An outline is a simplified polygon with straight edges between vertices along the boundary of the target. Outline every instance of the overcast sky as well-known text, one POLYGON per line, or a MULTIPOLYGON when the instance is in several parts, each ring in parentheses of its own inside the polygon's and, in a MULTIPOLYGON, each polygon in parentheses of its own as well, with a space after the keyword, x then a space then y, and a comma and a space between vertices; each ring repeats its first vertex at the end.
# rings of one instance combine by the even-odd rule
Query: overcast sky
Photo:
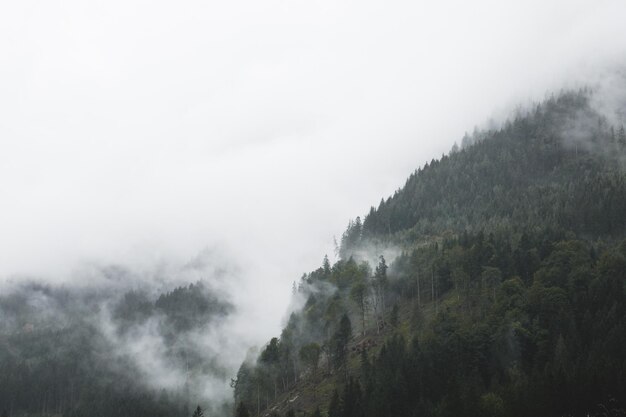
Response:
POLYGON ((235 1, 75 0, 61 1, 5 0, 0 5, 0 276, 3 280, 16 274, 31 274, 59 281, 67 278, 80 262, 114 262, 144 266, 162 259, 185 261, 207 247, 237 265, 246 288, 242 297, 268 325, 260 334, 276 333, 286 306, 291 282, 320 264, 324 253, 332 254, 332 235, 340 235, 349 218, 361 215, 400 186, 416 167, 448 150, 467 131, 520 102, 542 99, 546 92, 577 83, 623 61, 626 48, 626 1, 383 1, 295 0, 235 1))

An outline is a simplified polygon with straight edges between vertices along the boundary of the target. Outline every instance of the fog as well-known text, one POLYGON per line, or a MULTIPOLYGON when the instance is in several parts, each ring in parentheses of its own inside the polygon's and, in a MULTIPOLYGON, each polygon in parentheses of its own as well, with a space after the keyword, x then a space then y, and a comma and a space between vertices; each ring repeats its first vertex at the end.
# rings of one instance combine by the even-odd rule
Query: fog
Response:
POLYGON ((90 286, 98 281, 90 266, 122 265, 148 281, 185 281, 167 265, 183 265, 210 258, 194 279, 207 279, 227 294, 237 309, 227 335, 237 355, 279 333, 291 292, 291 283, 321 264, 324 254, 334 255, 333 236, 339 237, 349 221, 398 188, 416 167, 442 154, 476 125, 505 116, 520 103, 542 99, 548 92, 597 82, 626 58, 626 3, 619 1, 434 2, 304 1, 169 2, 132 0, 44 2, 4 1, 0 8, 0 279, 6 283, 35 278, 49 282, 90 286))

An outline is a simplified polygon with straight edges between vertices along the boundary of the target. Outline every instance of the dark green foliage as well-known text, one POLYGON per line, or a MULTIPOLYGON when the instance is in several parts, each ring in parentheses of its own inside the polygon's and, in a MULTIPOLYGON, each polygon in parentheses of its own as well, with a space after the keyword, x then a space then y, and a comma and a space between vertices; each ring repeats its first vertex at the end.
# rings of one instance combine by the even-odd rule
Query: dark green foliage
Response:
MULTIPOLYGON (((426 235, 436 235, 448 231, 460 233, 466 230, 496 230, 500 228, 520 229, 538 226, 558 227, 580 233, 620 235, 626 226, 623 214, 626 210, 626 181, 620 170, 626 147, 611 141, 610 126, 591 107, 588 92, 575 93, 565 93, 538 106, 533 111, 506 124, 502 129, 475 133, 472 139, 473 145, 427 164, 412 175, 402 189, 370 211, 361 228, 362 239, 400 233, 403 239, 412 239, 426 235)), ((342 251, 347 257, 356 247, 352 243, 342 251)))
POLYGON ((351 377, 346 382, 340 398, 339 394, 337 390, 334 391, 328 409, 328 417, 365 417, 364 407, 363 409, 364 403, 363 394, 359 382, 351 377))
POLYGON ((250 414, 248 410, 243 402, 240 402, 237 408, 236 413, 236 417, 250 417, 250 414))
POLYGON ((344 389, 342 405, 342 417, 364 417, 363 402, 363 396, 359 382, 352 378, 350 378, 347 383, 344 389))
POLYGON ((345 313, 341 319, 338 327, 331 339, 332 351, 334 364, 337 369, 345 365, 348 353, 347 349, 348 343, 352 335, 352 329, 350 319, 345 313))
POLYGON ((337 389, 335 389, 331 398, 331 400, 328 409, 328 417, 342 417, 342 408, 339 396, 337 389))
MULTIPOLYGON (((514 268, 503 279, 496 257, 491 256, 480 265, 483 272, 474 277, 470 270, 484 236, 466 234, 462 240, 448 243, 446 252, 431 252, 432 261, 465 273, 469 278, 463 290, 450 289, 452 296, 446 297, 432 324, 421 332, 424 336, 418 343, 416 336, 409 344, 399 335, 390 337, 372 363, 362 353, 361 366, 361 382, 364 388, 363 409, 366 416, 390 415, 411 417, 417 409, 420 415, 451 416, 484 416, 583 415, 596 413, 597 404, 607 398, 614 398, 618 405, 626 403, 626 351, 622 347, 626 341, 626 241, 613 247, 599 248, 580 240, 544 240, 547 234, 539 232, 525 237, 528 248, 542 254, 530 272, 533 280, 525 285, 514 268), (545 250, 539 250, 539 244, 547 246, 545 250)), ((397 260, 402 269, 394 265, 398 281, 410 276, 415 263, 402 263, 402 257, 397 260)), ((513 248, 514 244, 504 237, 492 239, 494 247, 513 248)), ((349 395, 340 397, 344 404, 349 395)), ((513 255, 500 251, 503 257, 513 255)))
POLYGON ((201 407, 198 405, 192 416, 193 417, 204 417, 204 413, 201 407))
POLYGON ((203 325, 217 317, 226 315, 231 311, 232 307, 218 299, 212 294, 205 289, 201 282, 197 284, 191 284, 187 287, 180 287, 168 293, 162 295, 155 301, 155 308, 164 313, 173 327, 177 331, 185 331, 203 325))
POLYGON ((278 338, 272 338, 270 342, 266 347, 260 356, 260 360, 262 363, 272 365, 279 362, 280 358, 280 353, 279 342, 278 338))
POLYGON ((343 259, 347 259, 352 251, 354 249, 360 244, 363 230, 363 226, 360 217, 357 217, 355 221, 350 221, 346 230, 343 234, 341 241, 341 244, 339 254, 343 259))

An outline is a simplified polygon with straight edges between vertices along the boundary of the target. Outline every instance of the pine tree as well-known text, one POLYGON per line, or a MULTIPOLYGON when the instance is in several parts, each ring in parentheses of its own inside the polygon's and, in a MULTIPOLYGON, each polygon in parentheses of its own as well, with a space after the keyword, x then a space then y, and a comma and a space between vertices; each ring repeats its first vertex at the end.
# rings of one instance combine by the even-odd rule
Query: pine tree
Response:
POLYGON ((204 417, 204 414, 202 408, 198 405, 192 416, 193 417, 204 417))
POLYGON ((381 314, 382 325, 384 325, 384 317, 386 309, 385 306, 385 294, 387 290, 388 285, 387 270, 388 268, 384 256, 381 255, 379 264, 376 268, 374 276, 374 284, 376 295, 380 302, 381 314))
POLYGON ((324 279, 329 279, 331 275, 331 267, 328 255, 325 255, 323 261, 323 265, 322 267, 324 275, 324 279))
POLYGON ((243 402, 240 402, 239 406, 237 408, 236 413, 236 417, 250 417, 250 414, 248 410, 243 402))
MULTIPOLYGON (((335 366, 337 370, 346 363, 348 354, 347 349, 347 345, 352 335, 352 329, 350 320, 346 313, 341 318, 338 328, 332 337, 334 360, 335 358, 335 366)), ((347 366, 346 368, 346 374, 347 372, 347 366)))
POLYGON ((351 377, 345 387, 344 393, 343 410, 343 417, 363 417, 362 393, 360 385, 358 381, 356 381, 351 377))
POLYGON ((338 392, 336 388, 333 392, 333 395, 329 404, 328 413, 328 417, 341 417, 342 415, 342 410, 338 392))

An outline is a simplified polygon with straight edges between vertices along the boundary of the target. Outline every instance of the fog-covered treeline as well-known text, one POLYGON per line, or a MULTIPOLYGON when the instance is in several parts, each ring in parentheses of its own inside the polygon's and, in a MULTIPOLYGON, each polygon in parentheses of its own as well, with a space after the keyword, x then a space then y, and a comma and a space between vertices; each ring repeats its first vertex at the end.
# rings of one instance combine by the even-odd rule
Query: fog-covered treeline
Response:
MULTIPOLYGON (((89 286, 73 284, 61 285, 26 283, 5 286, 0 296, 0 408, 9 416, 32 415, 97 416, 188 416, 199 402, 208 408, 207 399, 220 397, 205 392, 210 382, 227 380, 227 371, 215 358, 216 353, 201 341, 203 336, 222 322, 233 309, 232 305, 202 282, 172 288, 162 292, 155 291, 153 287, 125 281, 133 279, 122 270, 107 271, 111 279, 101 285, 89 286)), ((223 403, 217 402, 209 406, 219 409, 223 403)))

